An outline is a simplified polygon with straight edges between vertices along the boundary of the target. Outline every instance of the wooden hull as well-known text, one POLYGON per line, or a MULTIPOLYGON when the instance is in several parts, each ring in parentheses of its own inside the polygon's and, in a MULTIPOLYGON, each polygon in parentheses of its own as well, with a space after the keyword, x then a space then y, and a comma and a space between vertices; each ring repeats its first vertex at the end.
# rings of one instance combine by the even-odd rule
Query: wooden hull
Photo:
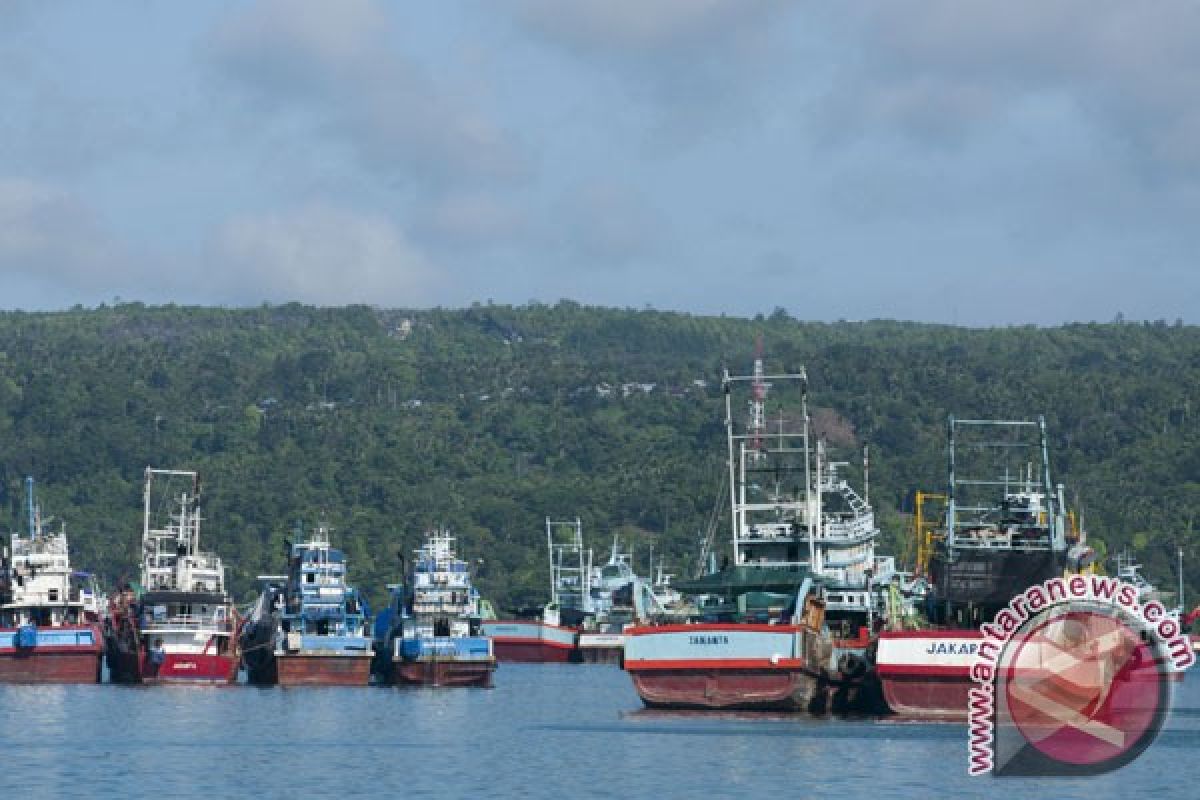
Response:
POLYGON ((490 688, 496 665, 494 661, 394 661, 392 671, 393 681, 398 685, 409 685, 443 687, 471 687, 490 688))
POLYGON ((64 649, 23 651, 0 650, 0 683, 31 684, 74 684, 99 683, 101 679, 102 654, 98 646, 68 651, 64 649))
POLYGON ((578 643, 576 653, 578 662, 585 663, 620 664, 624 655, 624 636, 619 633, 603 633, 581 632, 578 638, 578 643))
POLYGON ((564 663, 578 659, 577 646, 578 632, 574 629, 549 625, 538 621, 513 620, 509 621, 484 621, 483 632, 493 641, 493 651, 498 662, 536 663, 564 663))
POLYGON ((578 655, 577 660, 581 663, 610 664, 620 665, 624 651, 623 647, 590 647, 588 648, 581 648, 577 651, 578 655))
POLYGON ((709 710, 753 710, 823 712, 828 706, 830 692, 827 665, 832 654, 830 638, 801 626, 725 623, 706 624, 649 626, 626 629, 624 666, 645 706, 654 708, 709 710))
POLYGON ((876 658, 876 671, 888 708, 895 714, 917 719, 965 721, 968 714, 968 693, 973 684, 968 671, 983 635, 978 630, 964 629, 886 632, 880 634, 876 658))
POLYGON ((885 678, 881 677, 882 689, 887 706, 893 713, 910 718, 950 721, 966 721, 968 714, 969 691, 973 683, 968 679, 948 677, 893 675, 885 678))
POLYGON ((818 712, 823 711, 827 702, 827 688, 820 676, 803 670, 745 670, 716 668, 709 669, 657 670, 631 673, 635 689, 647 707, 667 709, 716 710, 748 710, 818 712))
POLYGON ((327 653, 284 653, 275 655, 276 684, 282 686, 368 686, 372 655, 369 653, 352 655, 327 653))
POLYGON ((497 661, 513 663, 566 663, 572 660, 573 649, 540 642, 514 641, 493 637, 493 646, 497 661))

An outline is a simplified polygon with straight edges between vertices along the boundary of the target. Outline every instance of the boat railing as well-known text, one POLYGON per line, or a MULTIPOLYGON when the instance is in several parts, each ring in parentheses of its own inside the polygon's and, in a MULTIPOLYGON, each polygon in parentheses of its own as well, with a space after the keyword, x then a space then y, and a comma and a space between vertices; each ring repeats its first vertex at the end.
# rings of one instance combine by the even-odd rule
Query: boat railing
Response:
POLYGON ((198 615, 175 615, 158 618, 149 615, 143 620, 142 631, 175 629, 228 631, 232 629, 232 621, 223 615, 212 614, 204 616, 198 615))
POLYGON ((866 551, 861 552, 845 554, 839 557, 826 557, 823 561, 823 566, 832 569, 839 569, 854 566, 862 563, 871 559, 872 554, 866 551))
POLYGON ((412 612, 416 615, 423 615, 443 613, 460 614, 468 614, 471 610, 471 605, 468 603, 423 603, 415 602, 412 606, 412 612))
POLYGON ((738 538, 745 540, 767 541, 791 539, 798 535, 797 529, 789 523, 769 523, 765 524, 756 524, 746 527, 738 538))
POLYGON ((877 533, 873 516, 855 516, 848 519, 841 519, 827 520, 819 534, 814 538, 819 541, 843 539, 854 539, 872 536, 877 533))
POLYGON ((1053 545, 1049 532, 1040 531, 1032 532, 1027 529, 1019 529, 969 528, 956 531, 953 544, 957 548, 988 550, 1051 550, 1053 545))

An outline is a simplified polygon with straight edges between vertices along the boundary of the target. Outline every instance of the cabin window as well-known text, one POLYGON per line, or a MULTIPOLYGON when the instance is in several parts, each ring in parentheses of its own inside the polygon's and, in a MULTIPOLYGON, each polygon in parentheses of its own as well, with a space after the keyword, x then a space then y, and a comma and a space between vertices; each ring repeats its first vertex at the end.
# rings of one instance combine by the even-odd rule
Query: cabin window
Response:
POLYGON ((48 601, 52 603, 58 602, 59 598, 59 592, 57 588, 49 588, 48 591, 48 601))
POLYGON ((315 583, 316 574, 311 572, 306 574, 306 582, 312 584, 310 583, 315 583))

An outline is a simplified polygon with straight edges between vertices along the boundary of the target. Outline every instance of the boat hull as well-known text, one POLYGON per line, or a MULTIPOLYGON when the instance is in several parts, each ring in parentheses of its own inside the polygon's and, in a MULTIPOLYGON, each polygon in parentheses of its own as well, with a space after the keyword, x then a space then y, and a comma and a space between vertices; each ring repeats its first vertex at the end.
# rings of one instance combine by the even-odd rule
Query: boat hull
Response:
POLYGON ((494 661, 414 661, 398 660, 393 663, 393 681, 398 685, 442 687, 469 687, 490 688, 496 665, 494 661))
POLYGON ((578 631, 572 629, 549 625, 541 622, 520 620, 516 621, 486 621, 482 623, 482 633, 492 639, 495 657, 498 662, 539 663, 565 663, 576 659, 578 631))
POLYGON ((279 677, 276 660, 273 655, 251 659, 243 658, 243 663, 246 667, 247 681, 250 685, 270 686, 278 685, 279 677))
POLYGON ((140 682, 147 684, 182 684, 186 685, 227 684, 236 682, 237 677, 238 659, 232 656, 211 654, 167 653, 158 668, 148 662, 144 655, 140 659, 141 663, 140 682))
POLYGON ((385 672, 379 676, 382 682, 398 685, 450 687, 460 686, 491 687, 496 664, 492 641, 487 636, 467 636, 463 637, 440 637, 407 639, 393 638, 387 647, 391 658, 381 664, 385 672))
POLYGON ((624 666, 645 706, 652 708, 708 710, 823 711, 827 707, 829 692, 828 672, 817 665, 827 662, 831 652, 829 640, 796 625, 700 624, 634 628, 627 630, 624 666))
POLYGON ((102 640, 100 630, 94 626, 72 626, 68 627, 38 629, 37 643, 31 648, 13 646, 16 631, 12 629, 0 629, 0 683, 45 684, 70 684, 99 683, 102 675, 102 640))
POLYGON ((578 639, 577 653, 579 662, 590 663, 619 664, 624 657, 624 635, 617 633, 598 633, 580 632, 578 639))
POLYGON ((920 719, 962 721, 967 719, 969 692, 971 687, 970 666, 983 635, 976 629, 948 629, 944 630, 883 632, 880 636, 876 658, 876 671, 888 708, 898 715, 920 719))
POLYGON ((799 670, 742 670, 723 668, 702 669, 661 670, 653 672, 632 672, 631 676, 637 692, 647 708, 709 710, 818 711, 825 703, 825 690, 818 675, 799 670))
POLYGON ((275 659, 276 683, 281 686, 368 686, 372 656, 369 652, 352 654, 336 653, 276 653, 275 659))
POLYGON ((856 713, 883 714, 888 710, 877 675, 871 668, 876 650, 876 642, 869 634, 866 628, 861 628, 858 638, 833 640, 831 659, 829 663, 830 687, 830 710, 839 713, 856 713))
POLYGON ((147 657, 143 649, 134 650, 121 646, 110 636, 107 657, 111 681, 115 683, 136 684, 224 684, 236 682, 239 657, 234 654, 187 653, 165 653, 162 664, 155 666, 147 657))

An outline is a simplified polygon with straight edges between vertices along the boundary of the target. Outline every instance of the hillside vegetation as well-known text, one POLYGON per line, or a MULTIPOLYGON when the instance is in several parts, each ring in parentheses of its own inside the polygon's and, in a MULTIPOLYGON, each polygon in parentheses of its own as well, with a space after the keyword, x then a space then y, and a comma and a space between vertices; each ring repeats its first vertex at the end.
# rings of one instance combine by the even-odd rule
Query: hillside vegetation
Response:
MULTIPOLYGON (((502 607, 545 601, 548 577, 543 518, 582 518, 589 544, 602 554, 616 532, 633 545, 642 572, 651 550, 678 574, 694 569, 701 534, 718 498, 724 454, 720 368, 749 372, 757 336, 762 336, 769 371, 806 366, 815 420, 859 481, 862 444, 871 444, 871 498, 885 529, 886 548, 903 552, 904 502, 911 489, 943 487, 946 416, 1048 418, 1053 475, 1083 512, 1093 541, 1135 548, 1152 580, 1174 587, 1175 546, 1185 546, 1190 598, 1200 586, 1200 552, 1190 526, 1200 519, 1200 429, 1192 399, 1200 382, 1200 328, 1179 325, 1118 323, 980 330, 887 321, 823 324, 793 321, 784 311, 757 320, 585 307, 565 301, 555 305, 402 311, 284 306, 239 310, 129 305, 54 313, 0 312, 0 528, 22 526, 22 479, 34 475, 45 510, 67 525, 78 566, 95 568, 109 583, 136 575, 143 469, 148 465, 199 470, 204 479, 205 545, 225 556, 239 601, 250 599, 255 575, 282 569, 284 543, 296 521, 327 519, 351 560, 351 577, 376 598, 398 575, 397 550, 411 551, 423 530, 438 523, 451 527, 477 568, 479 585, 502 607)), ((717 545, 727 546, 728 521, 722 521, 717 545)))

